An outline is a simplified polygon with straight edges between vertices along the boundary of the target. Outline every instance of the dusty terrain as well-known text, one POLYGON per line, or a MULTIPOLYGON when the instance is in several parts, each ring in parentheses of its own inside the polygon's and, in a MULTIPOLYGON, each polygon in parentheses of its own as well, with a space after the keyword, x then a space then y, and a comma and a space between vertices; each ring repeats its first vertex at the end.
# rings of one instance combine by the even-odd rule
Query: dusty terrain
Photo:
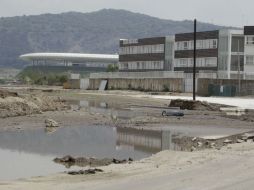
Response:
POLYGON ((87 124, 90 125, 104 125, 141 128, 151 128, 157 130, 168 125, 182 125, 190 127, 195 126, 213 127, 213 126, 226 128, 229 127, 234 127, 251 130, 253 127, 252 115, 246 115, 241 117, 227 116, 223 113, 217 110, 212 112, 210 109, 204 110, 184 110, 185 116, 183 117, 162 117, 161 113, 163 109, 168 107, 170 103, 169 100, 145 98, 136 98, 131 96, 136 94, 136 92, 117 92, 105 94, 106 93, 101 94, 97 92, 85 92, 65 90, 58 90, 35 88, 19 88, 11 90, 18 93, 20 97, 10 97, 0 98, 0 109, 4 109, 0 113, 0 119, 2 115, 0 130, 5 129, 17 129, 40 127, 45 127, 44 121, 48 118, 51 118, 59 122, 61 126, 67 126, 87 124), (91 111, 91 108, 101 108, 101 103, 105 104, 105 108, 112 111, 107 113, 101 112, 91 111), (127 118, 116 117, 111 113, 124 111, 123 114, 127 118), (85 100, 89 102, 89 107, 84 107, 80 106, 80 101, 85 100))
MULTIPOLYGON (((243 119, 243 117, 229 117, 218 110, 211 110, 207 109, 185 110, 185 117, 162 117, 160 112, 170 104, 168 100, 134 97, 135 92, 118 92, 102 94, 95 92, 87 92, 63 90, 33 89, 19 88, 11 91, 17 92, 19 96, 13 95, 5 95, 1 98, 0 105, 2 118, 0 118, 0 130, 30 130, 36 127, 45 127, 44 119, 51 118, 58 122, 60 126, 77 126, 85 124, 92 125, 105 125, 160 130, 169 126, 184 126, 192 130, 195 126, 199 126, 208 130, 214 126, 227 130, 227 128, 236 128, 241 133, 253 130, 252 115, 246 115, 247 119, 243 119), (94 112, 91 108, 99 108, 102 107, 111 112, 94 112), (90 107, 82 107, 79 101, 85 100, 90 102, 90 107), (122 111, 125 118, 118 117, 122 111), (112 114, 117 111, 118 115, 112 114)), ((0 182, 0 189, 97 189, 185 189, 252 189, 253 185, 254 164, 253 160, 254 156, 254 143, 251 139, 246 142, 236 143, 239 135, 223 138, 219 141, 221 145, 217 150, 216 146, 210 146, 211 142, 198 151, 196 149, 192 152, 163 151, 151 157, 129 164, 113 165, 102 167, 98 167, 104 171, 93 175, 85 175, 71 176, 63 173, 45 177, 35 177, 31 179, 21 180, 9 182, 0 182), (233 140, 235 144, 223 143, 228 138, 233 140)), ((193 141, 198 146, 198 141, 205 145, 206 141, 201 139, 195 140, 191 138, 188 142, 193 141)), ((194 146, 190 143, 189 150, 194 146)))

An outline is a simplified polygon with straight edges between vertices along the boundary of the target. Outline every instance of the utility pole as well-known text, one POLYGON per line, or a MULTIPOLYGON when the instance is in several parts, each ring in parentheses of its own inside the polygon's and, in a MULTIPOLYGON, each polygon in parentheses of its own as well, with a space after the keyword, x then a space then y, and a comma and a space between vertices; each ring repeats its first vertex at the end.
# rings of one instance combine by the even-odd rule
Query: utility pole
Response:
POLYGON ((196 37, 197 29, 196 31, 197 27, 197 21, 195 18, 194 23, 194 44, 193 59, 193 101, 197 100, 196 99, 196 37))

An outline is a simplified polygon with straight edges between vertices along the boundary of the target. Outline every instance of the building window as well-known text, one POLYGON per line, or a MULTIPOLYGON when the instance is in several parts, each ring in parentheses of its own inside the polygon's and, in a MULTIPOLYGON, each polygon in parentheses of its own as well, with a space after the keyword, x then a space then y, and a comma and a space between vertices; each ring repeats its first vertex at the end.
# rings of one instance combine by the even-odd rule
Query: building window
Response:
POLYGON ((203 41, 201 40, 197 40, 196 44, 196 48, 199 49, 203 49, 203 41))
POLYGON ((254 43, 254 36, 247 36, 246 39, 246 44, 251 45, 253 45, 254 43))
MULTIPOLYGON (((217 43, 218 45, 217 41, 219 40, 215 39, 208 39, 206 40, 197 40, 196 47, 198 49, 216 49, 217 47, 217 43)), ((191 41, 186 41, 176 42, 176 44, 175 49, 178 50, 193 50, 194 48, 194 42, 193 40, 191 41)))
POLYGON ((188 67, 193 67, 194 62, 193 58, 189 58, 188 61, 188 67))
POLYGON ((127 70, 128 68, 128 63, 124 63, 123 65, 123 69, 127 70))
POLYGON ((236 55, 232 55, 231 58, 231 71, 239 71, 237 70, 243 71, 244 60, 244 56, 242 55, 239 56, 239 57, 236 55))
POLYGON ((232 39, 231 51, 234 52, 244 52, 244 37, 238 36, 233 36, 232 39))
POLYGON ((138 43, 138 39, 131 39, 127 40, 122 40, 123 44, 126 45, 130 44, 134 44, 138 43))
POLYGON ((191 50, 194 49, 194 41, 190 41, 189 44, 191 50))
POLYGON ((216 67, 217 65, 217 58, 205 58, 205 67, 216 67))
POLYGON ((188 59, 180 59, 180 63, 179 66, 182 67, 187 67, 188 65, 188 59))
POLYGON ((214 39, 212 41, 212 48, 215 49, 217 48, 217 41, 218 40, 214 39))
POLYGON ((254 56, 246 56, 246 64, 249 65, 254 65, 254 56))
POLYGON ((156 45, 152 45, 136 46, 129 46, 120 48, 119 53, 120 55, 137 54, 141 54, 158 53, 163 53, 164 51, 164 44, 158 44, 156 45))
MULTIPOLYGON (((215 57, 209 57, 211 58, 207 57, 209 58, 197 58, 196 61, 196 66, 199 67, 216 67, 217 65, 217 58, 215 57)), ((181 59, 175 59, 175 67, 193 67, 193 64, 194 62, 193 58, 183 58, 181 59)))
POLYGON ((183 44, 183 48, 184 50, 188 50, 189 49, 188 46, 188 42, 184 42, 183 44))

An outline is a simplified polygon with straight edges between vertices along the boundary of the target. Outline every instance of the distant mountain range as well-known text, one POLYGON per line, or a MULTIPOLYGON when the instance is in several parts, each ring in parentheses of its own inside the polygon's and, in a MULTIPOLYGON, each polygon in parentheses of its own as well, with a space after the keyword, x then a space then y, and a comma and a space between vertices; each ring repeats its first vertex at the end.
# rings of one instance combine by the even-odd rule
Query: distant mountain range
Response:
MULTIPOLYGON (((193 29, 193 22, 188 20, 182 21, 165 20, 149 16, 143 14, 135 13, 123 10, 104 9, 96 12, 86 13, 71 12, 59 14, 46 14, 35 16, 26 16, 16 17, 0 18, 0 67, 22 67, 25 63, 18 59, 19 55, 34 52, 63 52, 86 53, 117 53, 118 49, 119 39, 130 38, 150 37, 157 36, 163 36, 176 33, 191 32, 193 29)), ((218 29, 222 28, 222 26, 204 23, 198 23, 198 30, 202 31, 218 29)))

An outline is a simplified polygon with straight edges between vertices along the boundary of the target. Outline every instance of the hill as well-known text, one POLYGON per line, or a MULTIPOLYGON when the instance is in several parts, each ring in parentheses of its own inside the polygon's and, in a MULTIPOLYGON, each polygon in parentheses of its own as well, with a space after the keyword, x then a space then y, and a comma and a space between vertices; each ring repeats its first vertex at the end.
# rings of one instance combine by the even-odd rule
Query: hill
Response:
MULTIPOLYGON (((59 14, 46 14, 34 16, 26 16, 16 17, 0 18, 0 66, 9 67, 22 67, 25 63, 18 59, 19 55, 32 52, 64 52, 87 53, 117 53, 119 40, 123 38, 136 38, 143 37, 162 36, 182 32, 189 32, 193 30, 193 24, 191 20, 179 21, 165 20, 137 13, 121 10, 105 9, 96 12, 84 13, 71 12, 59 14)), ((205 23, 198 23, 198 30, 201 31, 217 29, 222 27, 205 23)))

